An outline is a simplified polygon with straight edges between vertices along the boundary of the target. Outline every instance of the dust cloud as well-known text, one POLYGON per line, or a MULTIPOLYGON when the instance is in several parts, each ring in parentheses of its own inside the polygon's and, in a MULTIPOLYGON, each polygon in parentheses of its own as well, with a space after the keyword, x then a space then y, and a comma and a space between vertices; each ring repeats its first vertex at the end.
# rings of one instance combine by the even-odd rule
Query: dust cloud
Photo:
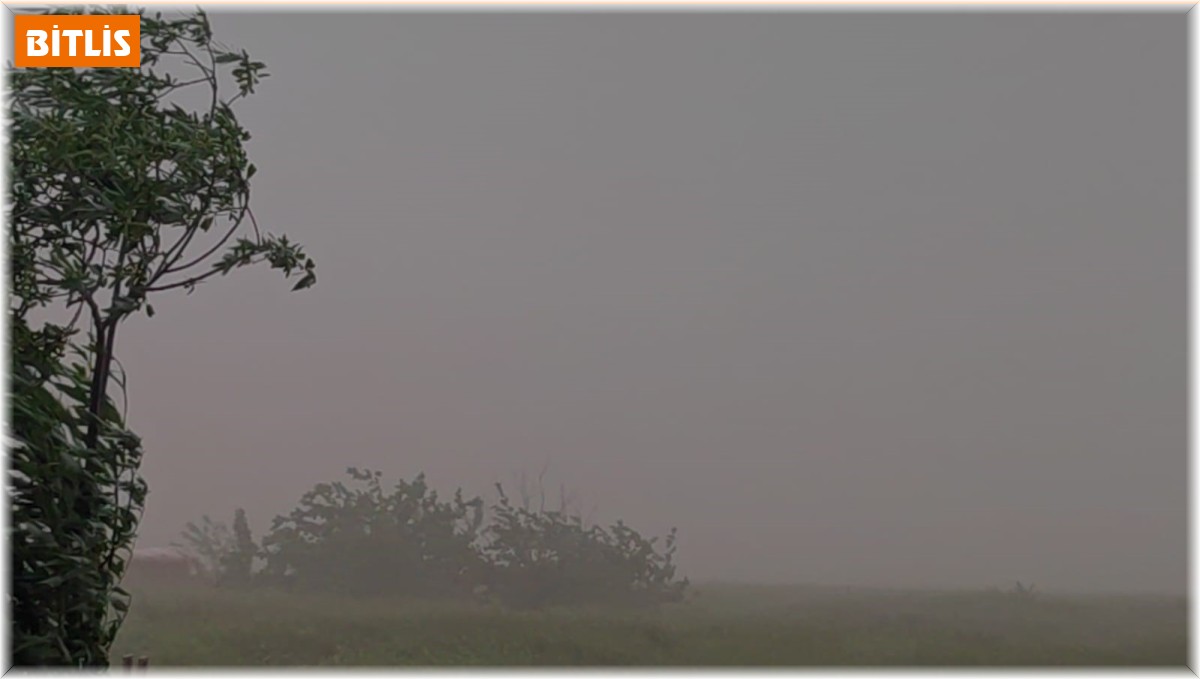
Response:
POLYGON ((262 229, 297 238, 318 261, 317 287, 295 295, 270 271, 246 271, 156 303, 158 314, 123 326, 118 353, 130 376, 130 426, 144 437, 150 495, 138 546, 165 546, 202 513, 227 521, 243 506, 257 535, 316 483, 341 478, 347 466, 378 469, 388 481, 425 472, 434 488, 482 494, 544 469, 551 494, 563 486, 600 520, 622 519, 654 535, 678 526, 680 572, 699 580, 952 588, 1035 582, 1044 590, 1183 593, 1186 587, 1187 433, 1187 25, 1182 14, 639 14, 235 13, 213 11, 214 34, 267 63, 271 78, 238 108, 257 167, 252 205, 262 229))

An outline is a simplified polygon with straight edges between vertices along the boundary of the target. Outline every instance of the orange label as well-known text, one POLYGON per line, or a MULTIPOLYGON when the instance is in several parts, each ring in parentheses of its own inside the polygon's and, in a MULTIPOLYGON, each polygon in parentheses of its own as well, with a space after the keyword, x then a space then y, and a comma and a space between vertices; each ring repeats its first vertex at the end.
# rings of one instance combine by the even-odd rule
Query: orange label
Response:
POLYGON ((14 15, 14 67, 140 67, 140 15, 14 15))

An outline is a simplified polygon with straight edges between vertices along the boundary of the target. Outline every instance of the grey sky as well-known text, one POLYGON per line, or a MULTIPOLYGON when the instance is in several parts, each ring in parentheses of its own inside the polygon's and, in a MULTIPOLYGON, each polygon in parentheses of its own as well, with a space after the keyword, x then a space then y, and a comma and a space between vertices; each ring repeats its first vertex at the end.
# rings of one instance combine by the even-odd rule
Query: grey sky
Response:
POLYGON ((602 519, 621 517, 652 532, 680 527, 682 566, 691 577, 841 584, 975 586, 1033 580, 1048 588, 1183 591, 1186 577, 1187 443, 1187 29, 1185 15, 919 14, 308 14, 214 14, 216 37, 266 61, 273 76, 240 108, 258 167, 253 206, 263 228, 297 237, 318 260, 319 285, 297 294, 270 272, 247 272, 157 304, 158 316, 129 322, 118 351, 131 376, 131 424, 145 437, 151 494, 140 545, 166 544, 188 519, 245 507, 260 530, 312 484, 339 476, 347 466, 374 467, 392 478, 427 471, 434 486, 478 491, 549 461, 551 478, 577 490, 602 519))

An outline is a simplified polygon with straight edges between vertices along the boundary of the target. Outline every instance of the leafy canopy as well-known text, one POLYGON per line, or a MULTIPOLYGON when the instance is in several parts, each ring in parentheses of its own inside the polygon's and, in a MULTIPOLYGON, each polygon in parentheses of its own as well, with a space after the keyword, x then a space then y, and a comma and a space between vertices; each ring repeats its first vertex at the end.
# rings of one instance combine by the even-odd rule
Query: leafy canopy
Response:
MULTIPOLYGON (((204 281, 260 261, 296 279, 295 290, 315 283, 315 263, 287 237, 261 233, 249 208, 249 182, 255 172, 244 147, 250 136, 235 119, 233 103, 251 94, 266 74, 262 63, 216 42, 205 13, 142 16, 141 33, 142 68, 58 69, 9 69, 10 163, 8 217, 12 395, 12 432, 9 493, 11 505, 13 652, 17 665, 107 666, 109 649, 130 601, 120 587, 147 491, 138 471, 144 451, 108 391, 112 382, 124 391, 124 376, 114 355, 118 325, 135 313, 155 314, 151 299, 177 288, 191 292, 204 281)), ((107 9, 54 8, 53 14, 134 13, 119 7, 107 9)))

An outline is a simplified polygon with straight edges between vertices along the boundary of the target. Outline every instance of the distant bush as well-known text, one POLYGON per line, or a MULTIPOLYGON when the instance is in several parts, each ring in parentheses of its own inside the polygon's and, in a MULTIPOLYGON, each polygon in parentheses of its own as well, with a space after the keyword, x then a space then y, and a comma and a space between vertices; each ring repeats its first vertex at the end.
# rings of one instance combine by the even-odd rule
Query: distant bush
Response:
POLYGON ((674 559, 676 532, 671 530, 661 552, 656 548, 657 538, 647 539, 621 521, 606 529, 598 526, 585 527, 581 518, 561 511, 534 510, 512 504, 498 483, 500 499, 493 509, 495 516, 487 529, 482 549, 488 564, 487 591, 508 606, 535 608, 550 605, 571 605, 603 603, 625 605, 653 605, 681 600, 688 583, 686 579, 677 580, 674 559))
POLYGON ((259 549, 251 537, 244 513, 238 509, 232 530, 205 517, 201 525, 189 524, 184 536, 192 550, 216 573, 218 585, 259 585, 356 596, 394 595, 436 599, 480 597, 518 608, 584 604, 653 605, 681 600, 689 582, 676 578, 674 529, 659 548, 657 537, 648 539, 621 521, 609 527, 589 526, 562 501, 558 510, 533 509, 528 497, 515 506, 497 483, 499 498, 486 515, 482 498, 465 499, 460 489, 451 500, 441 500, 421 475, 384 490, 379 472, 350 469, 351 483, 321 483, 302 496, 298 507, 287 516, 277 517, 259 549), (256 555, 265 565, 254 570, 256 555))
POLYGON ((481 499, 464 500, 460 491, 449 501, 442 501, 436 492, 429 489, 422 474, 410 482, 400 481, 389 492, 382 489, 380 472, 347 470, 357 487, 351 488, 340 482, 319 484, 301 498, 300 505, 289 516, 276 518, 261 547, 266 564, 259 578, 262 582, 300 589, 354 595, 398 595, 441 598, 470 594, 469 573, 481 566, 476 544, 483 516, 481 499))

